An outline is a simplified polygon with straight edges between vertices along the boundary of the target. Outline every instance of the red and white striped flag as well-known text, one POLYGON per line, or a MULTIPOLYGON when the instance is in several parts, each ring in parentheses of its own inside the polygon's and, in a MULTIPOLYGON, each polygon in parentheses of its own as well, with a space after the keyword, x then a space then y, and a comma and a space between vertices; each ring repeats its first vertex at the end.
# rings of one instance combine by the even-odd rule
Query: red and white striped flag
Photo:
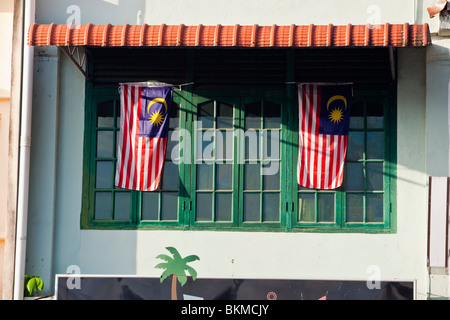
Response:
POLYGON ((120 132, 117 153, 117 160, 115 180, 115 186, 122 188, 143 191, 152 191, 158 189, 162 175, 165 156, 168 132, 170 108, 172 97, 172 87, 167 85, 163 86, 149 83, 130 83, 120 85, 120 132))
POLYGON ((352 85, 344 84, 339 85, 331 84, 302 84, 298 86, 299 110, 299 149, 297 175, 299 185, 307 188, 322 189, 335 189, 342 185, 343 173, 348 137, 350 114, 350 101, 352 97, 352 85))

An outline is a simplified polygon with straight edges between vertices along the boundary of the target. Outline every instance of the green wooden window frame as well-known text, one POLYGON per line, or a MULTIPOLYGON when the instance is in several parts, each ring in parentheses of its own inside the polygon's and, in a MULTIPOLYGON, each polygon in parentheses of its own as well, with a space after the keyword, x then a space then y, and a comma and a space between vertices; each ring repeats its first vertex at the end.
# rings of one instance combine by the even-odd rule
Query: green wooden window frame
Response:
POLYGON ((207 98, 199 96, 194 96, 190 112, 193 116, 192 129, 193 136, 196 143, 191 151, 193 155, 191 165, 186 170, 190 170, 190 188, 192 196, 185 200, 189 202, 190 226, 194 228, 252 228, 256 227, 269 228, 281 228, 286 226, 279 205, 273 210, 273 202, 281 203, 281 198, 285 197, 285 189, 281 182, 281 174, 282 170, 280 149, 276 158, 263 148, 271 147, 272 143, 266 142, 275 131, 282 138, 282 122, 287 120, 282 115, 287 106, 265 97, 254 98, 230 96, 226 97, 207 98), (278 106, 278 127, 264 123, 274 118, 264 114, 264 110, 270 111, 269 106, 278 106), (259 109, 259 125, 255 125, 255 121, 258 117, 252 117, 254 124, 249 128, 245 121, 250 118, 246 112, 250 107, 259 109), (221 117, 218 113, 222 106, 226 106, 231 109, 229 123, 224 126, 220 125, 221 117), (211 108, 211 116, 210 124, 203 125, 201 114, 204 106, 211 108), (264 175, 259 173, 274 162, 280 168, 275 175, 264 175), (220 150, 222 155, 228 153, 225 157, 219 158, 215 152, 209 156, 209 149, 216 151, 220 150), (257 178, 252 175, 246 175, 250 166, 257 172, 257 178), (209 185, 205 186, 203 175, 209 176, 209 185), (256 150, 250 154, 249 149, 250 144, 254 145, 256 150), (247 183, 249 177, 253 177, 253 186, 247 183), (217 147, 217 141, 221 141, 220 145, 226 145, 226 148, 217 147), (249 198, 254 198, 256 202, 249 203, 249 198), (218 132, 222 138, 216 140, 218 132), (206 141, 206 147, 200 145, 206 141), (207 151, 206 160, 203 151, 207 151), (214 144, 215 148, 209 148, 214 144), (266 159, 260 157, 265 155, 266 159))
MULTIPOLYGON (((168 142, 165 160, 165 167, 160 190, 153 192, 140 192, 118 188, 114 186, 115 167, 117 159, 116 155, 119 130, 120 111, 119 110, 120 98, 114 90, 107 89, 97 91, 87 105, 88 109, 85 116, 86 130, 84 146, 83 197, 83 212, 81 218, 82 228, 114 229, 133 229, 140 227, 152 226, 177 228, 182 225, 183 216, 179 214, 179 187, 178 166, 174 164, 178 159, 172 157, 172 150, 175 146, 173 142, 168 142), (169 210, 162 210, 168 206, 169 210), (176 176, 171 173, 175 172, 176 176)), ((179 118, 180 102, 177 96, 172 103, 171 121, 169 131, 169 138, 184 124, 179 118)))
MULTIPOLYGON (((177 143, 169 142, 161 191, 141 192, 125 190, 113 187, 118 133, 119 99, 116 89, 96 89, 88 85, 86 108, 83 184, 83 207, 80 226, 85 229, 165 229, 318 232, 395 232, 396 109, 392 92, 384 90, 356 91, 352 106, 352 116, 347 159, 343 186, 335 190, 316 190, 299 188, 296 181, 298 142, 298 109, 295 89, 254 91, 244 94, 219 90, 203 93, 174 89, 171 135, 184 131, 192 136, 191 148, 186 147, 187 139, 179 137, 177 143), (246 110, 260 107, 259 132, 265 131, 264 113, 279 108, 279 127, 270 129, 279 132, 279 157, 274 160, 279 166, 276 179, 270 182, 277 187, 266 188, 268 176, 260 175, 252 181, 258 186, 248 188, 246 176, 251 165, 261 172, 264 165, 259 157, 256 162, 246 156, 245 134, 249 128, 246 124, 246 110), (210 132, 208 143, 213 143, 216 132, 228 131, 232 133, 232 149, 228 157, 221 159, 215 157, 206 165, 212 173, 209 187, 200 187, 202 166, 196 154, 198 132, 210 132), (208 105, 212 112, 209 126, 198 128, 202 107, 208 105), (219 117, 221 105, 227 106, 229 124, 224 127, 218 123, 223 120, 219 117), (276 211, 264 211, 265 198, 271 198, 267 203, 277 207, 276 211), (372 156, 370 147, 374 141, 381 156, 372 156), (258 199, 248 206, 252 211, 252 217, 248 218, 247 199, 258 199), (231 180, 219 179, 218 174, 225 172, 231 180), (357 187, 352 186, 356 172, 359 178, 357 187), (181 158, 190 160, 175 165, 181 158), (381 183, 379 171, 382 167, 381 183), (173 153, 175 146, 180 150, 173 153)), ((258 141, 260 149, 264 143, 263 139, 258 141)))
POLYGON ((385 75, 389 69, 387 50, 284 50, 258 50, 254 51, 228 50, 135 51, 136 59, 146 64, 145 76, 141 73, 142 63, 127 62, 127 68, 109 69, 105 66, 123 63, 115 57, 129 54, 118 49, 107 51, 96 50, 90 65, 94 75, 94 82, 86 82, 86 97, 81 229, 139 229, 322 232, 396 233, 396 86, 388 83, 385 75), (178 111, 176 121, 171 121, 171 135, 179 135, 177 143, 169 143, 161 190, 150 193, 118 189, 113 186, 116 160, 115 147, 117 142, 119 101, 117 83, 127 81, 144 81, 149 77, 165 82, 186 83, 191 84, 181 88, 174 88, 173 103, 178 111), (308 190, 299 188, 296 179, 298 148, 298 103, 295 82, 337 82, 355 81, 348 152, 343 186, 335 190, 308 190), (279 147, 279 186, 268 188, 263 175, 256 176, 256 187, 249 188, 246 181, 249 170, 263 170, 261 160, 250 169, 250 159, 245 158, 246 106, 259 104, 264 115, 264 105, 280 106, 279 147), (233 143, 231 161, 224 165, 215 158, 211 165, 213 174, 209 188, 198 188, 201 164, 196 163, 197 122, 200 105, 213 103, 213 134, 231 128, 220 128, 217 107, 222 103, 232 106, 233 143), (264 197, 276 197, 277 211, 264 212, 264 197), (374 109, 383 114, 382 127, 371 127, 372 115, 374 109), (373 157, 370 152, 374 139, 382 149, 382 157, 373 157), (222 185, 229 180, 217 179, 216 174, 225 172, 231 177, 231 185, 222 185), (257 198, 252 206, 246 206, 245 198, 257 198), (202 198, 212 198, 206 206, 202 198), (247 207, 253 210, 251 215, 246 214, 247 207), (370 77, 365 73, 370 63, 370 77), (178 152, 171 153, 174 147, 178 147, 178 152), (156 59, 147 59, 150 53, 156 59), (339 68, 333 67, 338 60, 339 68))
POLYGON ((396 202, 396 113, 393 91, 381 91, 377 94, 370 91, 357 91, 352 102, 351 111, 350 129, 344 173, 344 181, 342 186, 334 191, 326 190, 319 190, 297 187, 297 206, 292 218, 292 227, 304 230, 323 230, 328 231, 337 230, 349 232, 357 231, 368 232, 395 232, 396 228, 395 212, 396 202))

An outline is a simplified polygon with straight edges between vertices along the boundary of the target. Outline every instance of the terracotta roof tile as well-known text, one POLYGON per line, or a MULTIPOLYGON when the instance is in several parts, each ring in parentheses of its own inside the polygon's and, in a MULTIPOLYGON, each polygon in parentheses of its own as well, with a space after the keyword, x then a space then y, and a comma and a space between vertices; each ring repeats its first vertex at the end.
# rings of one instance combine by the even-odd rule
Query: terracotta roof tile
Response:
POLYGON ((63 46, 101 46, 105 47, 122 46, 148 46, 225 47, 335 47, 370 46, 421 47, 429 45, 431 40, 428 24, 418 25, 406 24, 362 25, 299 25, 281 26, 275 25, 269 26, 249 25, 207 26, 199 25, 195 26, 175 25, 110 25, 60 25, 52 24, 46 25, 33 24, 29 29, 28 44, 34 46, 44 46, 48 45, 63 46))

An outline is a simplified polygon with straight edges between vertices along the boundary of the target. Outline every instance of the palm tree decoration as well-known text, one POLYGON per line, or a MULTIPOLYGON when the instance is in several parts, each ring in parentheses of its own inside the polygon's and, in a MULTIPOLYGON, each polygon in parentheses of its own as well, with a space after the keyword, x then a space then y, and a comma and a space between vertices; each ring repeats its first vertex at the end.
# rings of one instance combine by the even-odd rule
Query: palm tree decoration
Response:
POLYGON ((170 247, 165 247, 172 255, 172 257, 164 254, 161 254, 155 257, 165 261, 165 262, 157 264, 155 268, 165 269, 161 276, 160 281, 161 282, 169 276, 172 275, 171 300, 177 300, 177 287, 176 283, 177 279, 183 287, 186 282, 187 278, 185 271, 187 271, 191 275, 193 280, 195 281, 197 274, 196 270, 190 266, 187 265, 187 263, 195 261, 200 260, 198 256, 194 255, 190 255, 184 258, 182 258, 176 248, 170 247))

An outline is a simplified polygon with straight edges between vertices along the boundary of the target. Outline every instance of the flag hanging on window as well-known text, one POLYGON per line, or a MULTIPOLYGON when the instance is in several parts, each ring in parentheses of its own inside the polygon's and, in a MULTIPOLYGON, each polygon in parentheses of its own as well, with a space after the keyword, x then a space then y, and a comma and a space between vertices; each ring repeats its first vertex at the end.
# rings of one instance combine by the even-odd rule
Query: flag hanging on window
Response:
POLYGON ((172 86, 148 83, 126 83, 120 85, 120 132, 117 153, 117 160, 115 180, 115 185, 121 188, 144 191, 152 191, 158 189, 163 170, 168 133, 170 108, 172 99, 172 86))
POLYGON ((299 185, 307 188, 324 189, 335 189, 342 185, 343 178, 343 170, 347 146, 350 116, 350 106, 352 95, 352 84, 300 84, 298 88, 299 110, 299 147, 297 175, 299 185))

